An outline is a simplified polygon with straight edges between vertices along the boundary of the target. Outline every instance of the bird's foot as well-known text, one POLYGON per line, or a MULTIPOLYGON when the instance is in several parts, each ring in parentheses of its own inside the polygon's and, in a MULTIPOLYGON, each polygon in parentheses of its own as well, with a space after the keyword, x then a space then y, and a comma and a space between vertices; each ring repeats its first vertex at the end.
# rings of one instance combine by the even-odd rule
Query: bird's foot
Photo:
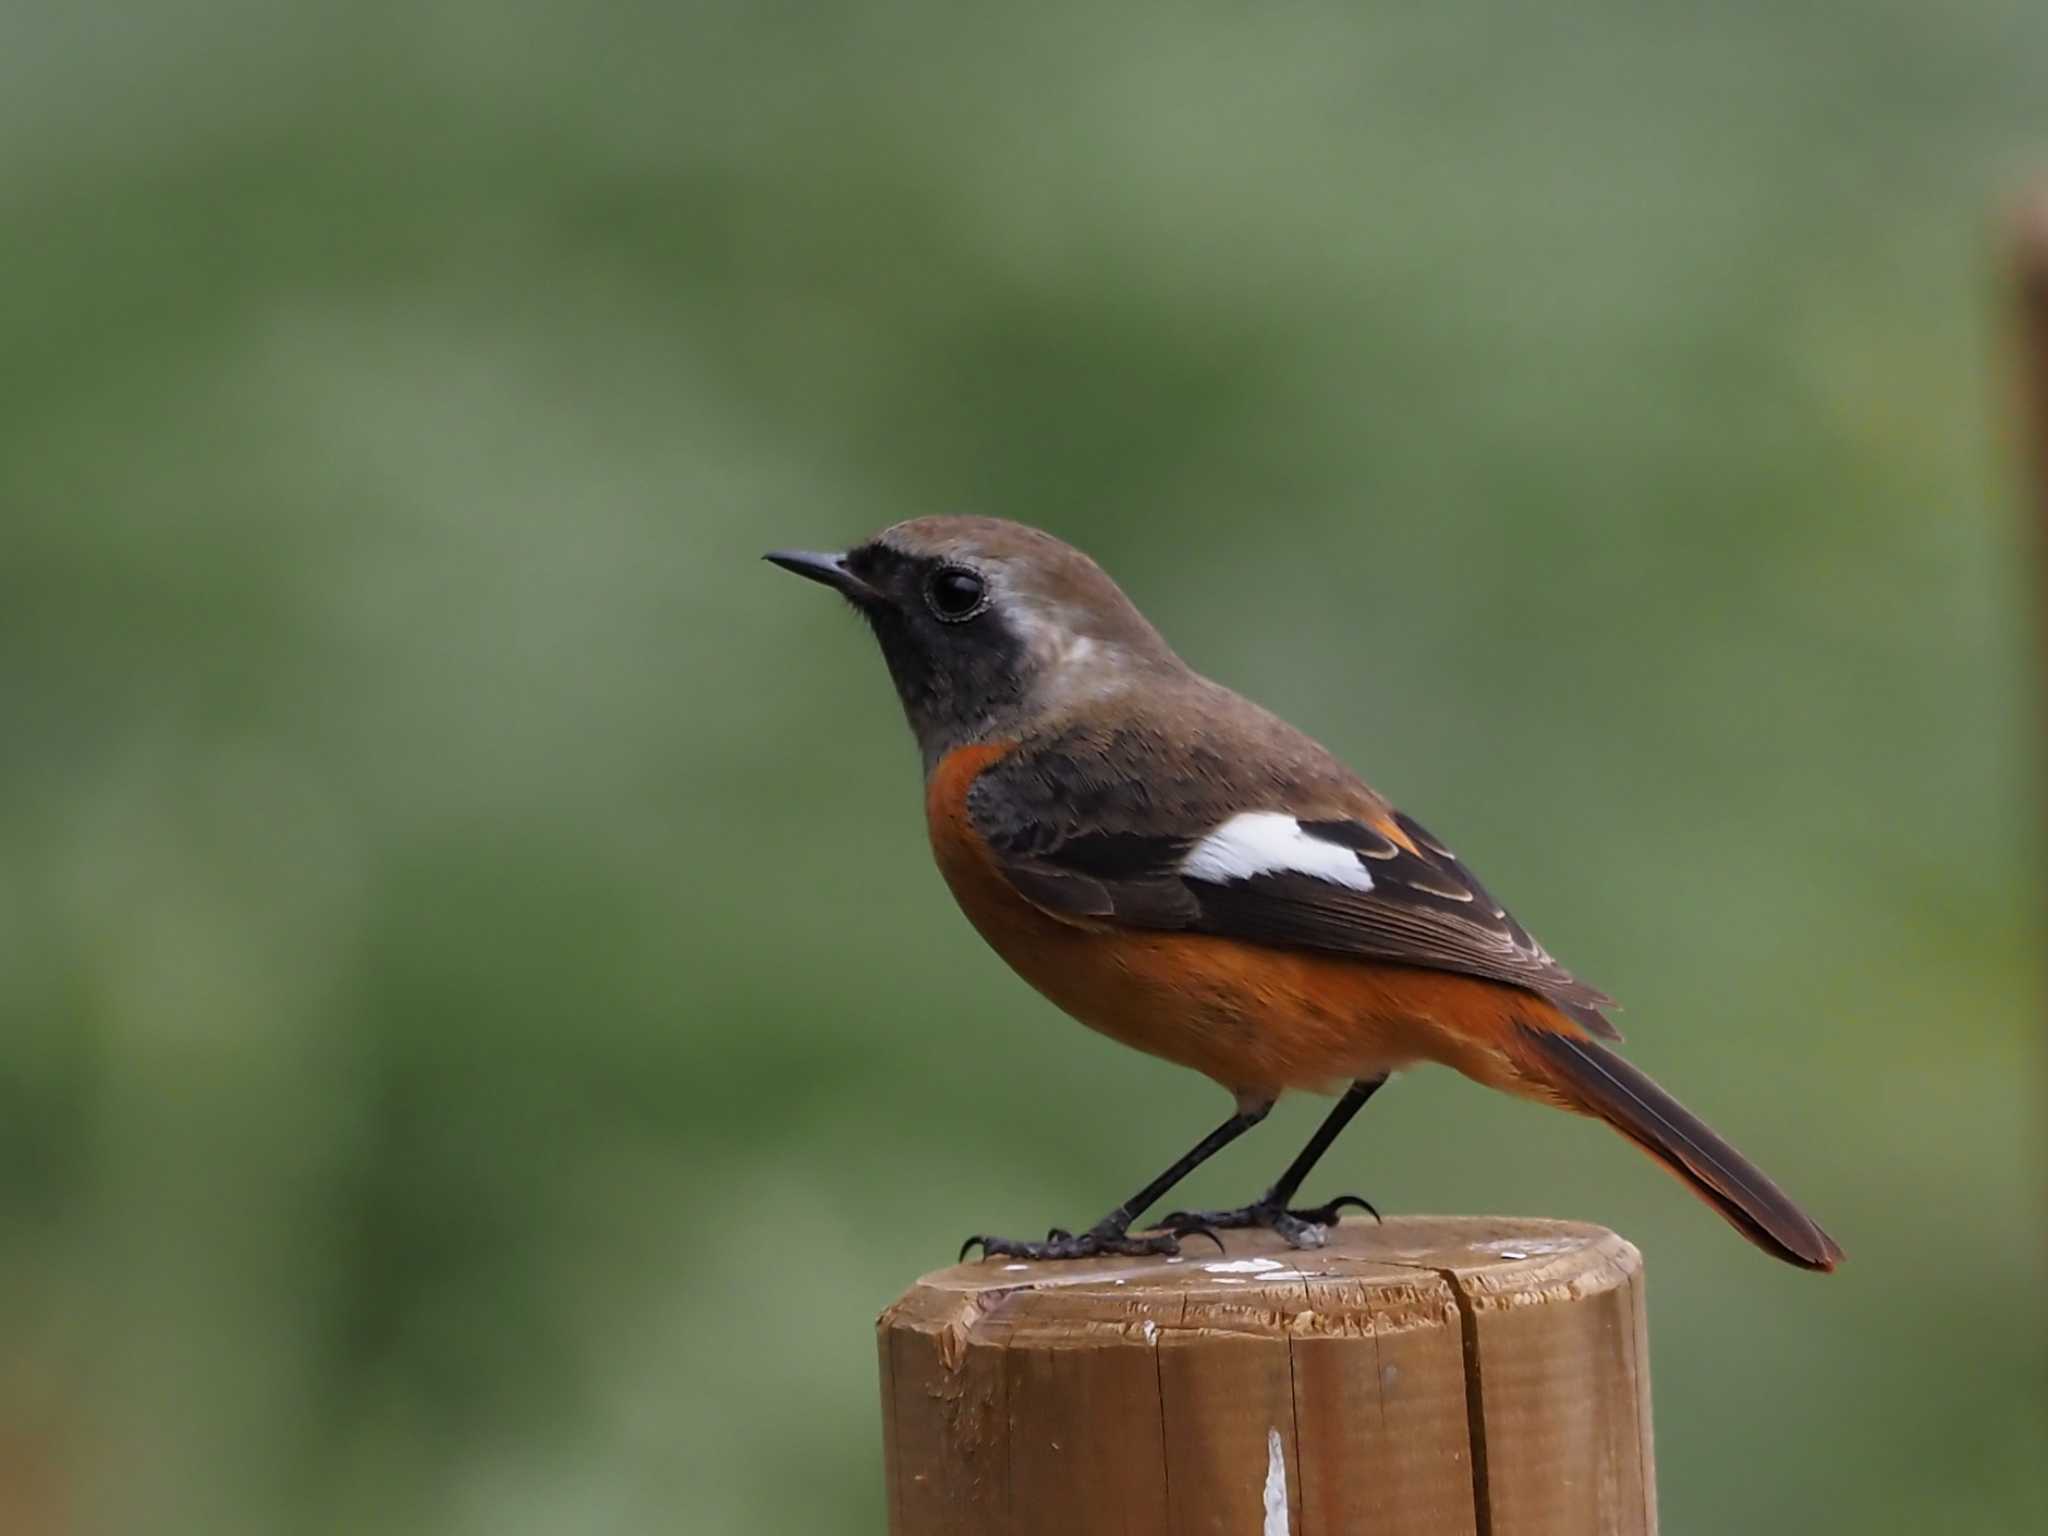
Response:
POLYGON ((1197 1219, 1174 1228, 1134 1235, 1123 1229, 1101 1225, 1077 1234, 1054 1228, 1043 1241, 1029 1241, 977 1234, 967 1239, 960 1249, 960 1260, 965 1261, 968 1252, 979 1245, 985 1258, 1005 1257, 1032 1261, 1077 1259, 1110 1256, 1178 1255, 1182 1237, 1207 1236, 1221 1249, 1221 1241, 1197 1219))
POLYGON ((1263 1200, 1237 1209, 1170 1213, 1157 1224, 1159 1230, 1178 1235, 1219 1230, 1262 1228, 1274 1231, 1296 1249, 1311 1249, 1323 1246, 1327 1237, 1326 1229, 1338 1223, 1345 1208, 1355 1208, 1370 1214, 1376 1222, 1382 1219, 1375 1207, 1361 1197, 1346 1194, 1316 1208, 1290 1209, 1263 1200))

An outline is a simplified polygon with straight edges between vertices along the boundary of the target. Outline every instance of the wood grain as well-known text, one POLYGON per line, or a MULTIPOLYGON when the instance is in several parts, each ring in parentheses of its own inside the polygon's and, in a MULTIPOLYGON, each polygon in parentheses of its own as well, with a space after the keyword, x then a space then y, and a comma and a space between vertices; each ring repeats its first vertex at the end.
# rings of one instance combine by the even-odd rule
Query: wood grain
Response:
POLYGON ((1656 1528, 1640 1255, 1626 1242, 1597 1226, 1524 1219, 1400 1218, 1383 1226, 1347 1222, 1322 1250, 1292 1251, 1268 1234, 1232 1234, 1225 1255, 1193 1242, 1181 1259, 1117 1259, 1029 1267, 995 1259, 925 1275, 878 1322, 890 1529, 897 1536, 1146 1536, 1217 1531, 1240 1536, 1586 1536, 1642 1536, 1656 1528))

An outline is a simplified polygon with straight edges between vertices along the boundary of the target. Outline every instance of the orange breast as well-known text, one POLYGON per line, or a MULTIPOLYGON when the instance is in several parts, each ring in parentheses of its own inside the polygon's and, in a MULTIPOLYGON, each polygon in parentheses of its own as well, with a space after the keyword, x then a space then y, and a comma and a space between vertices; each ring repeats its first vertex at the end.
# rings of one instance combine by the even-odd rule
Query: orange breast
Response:
POLYGON ((1498 1046, 1513 1018, 1578 1033, 1570 1022, 1533 994, 1460 975, 1308 951, 1271 948, 1208 935, 1137 930, 1052 916, 1024 899, 1003 877, 967 813, 966 797, 976 775, 1011 749, 1011 743, 958 748, 937 766, 928 785, 927 814, 935 858, 960 907, 988 943, 1030 984, 1075 1019, 1125 1044, 1202 1072, 1235 1093, 1273 1094, 1285 1089, 1322 1089, 1421 1060, 1442 1062, 1480 1081, 1518 1093, 1529 1091, 1498 1046))

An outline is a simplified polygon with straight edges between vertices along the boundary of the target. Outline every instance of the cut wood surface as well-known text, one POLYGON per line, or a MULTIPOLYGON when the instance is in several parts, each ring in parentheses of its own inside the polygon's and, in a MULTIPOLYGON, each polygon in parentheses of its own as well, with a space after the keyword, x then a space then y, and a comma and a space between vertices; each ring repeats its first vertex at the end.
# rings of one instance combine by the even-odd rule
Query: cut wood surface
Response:
POLYGON ((1227 1233, 1227 1251, 1190 1239, 1179 1256, 1027 1265, 997 1258, 927 1274, 878 1321, 890 1530, 897 1536, 1162 1536, 1225 1531, 1233 1536, 1596 1536, 1639 1536, 1656 1528, 1641 1258, 1632 1245, 1598 1226, 1528 1218, 1411 1218, 1343 1223, 1321 1250, 1295 1251, 1267 1233, 1227 1233))

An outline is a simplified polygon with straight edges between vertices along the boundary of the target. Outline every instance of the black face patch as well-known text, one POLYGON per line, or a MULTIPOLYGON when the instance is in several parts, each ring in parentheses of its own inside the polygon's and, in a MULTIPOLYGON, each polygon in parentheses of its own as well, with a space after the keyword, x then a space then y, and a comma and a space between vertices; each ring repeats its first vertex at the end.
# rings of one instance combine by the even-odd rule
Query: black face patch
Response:
POLYGON ((930 597, 933 581, 964 572, 980 576, 969 564, 956 560, 910 555, 878 541, 850 551, 846 566, 877 592, 879 598, 860 607, 875 633, 913 730, 930 759, 971 736, 985 719, 1023 698, 1026 649, 997 606, 986 603, 959 616, 941 617, 930 597))

